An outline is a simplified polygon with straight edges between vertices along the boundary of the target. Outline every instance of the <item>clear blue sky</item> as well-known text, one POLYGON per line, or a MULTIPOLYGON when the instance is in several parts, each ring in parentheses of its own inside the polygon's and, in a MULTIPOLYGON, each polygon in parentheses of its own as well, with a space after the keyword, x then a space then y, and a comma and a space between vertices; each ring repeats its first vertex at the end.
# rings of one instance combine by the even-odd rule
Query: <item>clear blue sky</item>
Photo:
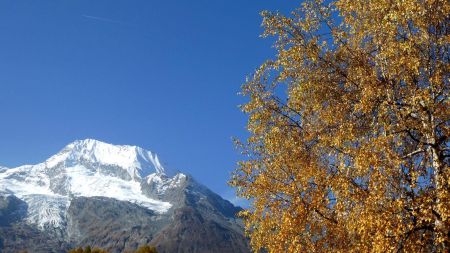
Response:
POLYGON ((261 32, 259 12, 265 9, 288 12, 298 5, 300 1, 254 0, 196 0, 192 1, 108 0, 41 0, 2 0, 0 5, 0 165, 10 167, 41 162, 75 139, 93 138, 111 143, 137 145, 156 152, 169 167, 190 173, 199 181, 226 198, 232 199, 232 192, 226 183, 240 156, 232 143, 231 136, 244 137, 246 117, 238 108, 246 99, 237 95, 246 77, 266 59, 274 55, 271 40, 258 38, 261 32))

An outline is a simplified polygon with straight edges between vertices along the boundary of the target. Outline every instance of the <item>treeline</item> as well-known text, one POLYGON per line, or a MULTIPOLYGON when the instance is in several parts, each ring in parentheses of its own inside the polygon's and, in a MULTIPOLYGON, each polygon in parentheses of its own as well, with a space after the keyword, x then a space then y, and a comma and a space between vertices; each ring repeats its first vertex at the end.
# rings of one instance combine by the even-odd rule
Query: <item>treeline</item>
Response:
MULTIPOLYGON (((92 250, 90 246, 87 246, 83 249, 82 247, 78 247, 78 248, 70 250, 68 253, 108 253, 108 251, 100 248, 95 247, 92 250)), ((147 245, 146 245, 139 247, 135 252, 127 251, 124 253, 158 253, 155 247, 147 245)))

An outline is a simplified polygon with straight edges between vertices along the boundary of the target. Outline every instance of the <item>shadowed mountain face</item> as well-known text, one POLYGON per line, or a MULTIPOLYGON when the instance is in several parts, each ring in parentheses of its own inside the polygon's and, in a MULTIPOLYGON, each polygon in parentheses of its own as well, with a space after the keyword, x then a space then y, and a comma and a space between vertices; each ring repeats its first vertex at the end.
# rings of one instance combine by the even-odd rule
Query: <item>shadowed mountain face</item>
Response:
POLYGON ((241 210, 197 182, 192 177, 182 173, 172 174, 166 172, 155 154, 137 147, 129 146, 117 146, 93 140, 84 140, 70 144, 57 154, 41 164, 0 170, 0 252, 17 252, 21 250, 32 252, 65 252, 71 248, 88 245, 107 249, 111 252, 121 252, 134 249, 144 244, 154 244, 160 252, 250 252, 248 242, 244 235, 242 222, 234 216, 241 210))

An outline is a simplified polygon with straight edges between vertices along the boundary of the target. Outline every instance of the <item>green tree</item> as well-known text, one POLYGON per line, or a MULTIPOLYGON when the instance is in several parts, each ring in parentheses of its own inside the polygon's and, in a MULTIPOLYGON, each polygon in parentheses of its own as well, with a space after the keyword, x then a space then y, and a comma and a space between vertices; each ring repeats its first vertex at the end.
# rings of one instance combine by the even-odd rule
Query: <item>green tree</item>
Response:
POLYGON ((69 253, 84 253, 84 250, 80 247, 78 247, 78 248, 70 250, 69 253))
MULTIPOLYGON (((107 253, 107 251, 103 249, 95 247, 94 249, 91 249, 90 245, 86 246, 84 250, 83 249, 82 247, 78 247, 77 249, 73 249, 68 252, 70 253, 107 253)), ((144 245, 140 247, 133 253, 158 253, 155 247, 148 245, 144 245)))
POLYGON ((134 252, 137 253, 157 253, 157 251, 155 247, 147 245, 145 245, 140 247, 134 252))
POLYGON ((107 253, 107 251, 96 247, 92 250, 92 253, 107 253))
POLYGON ((90 245, 86 246, 84 250, 83 249, 82 247, 78 247, 77 249, 73 249, 68 252, 70 253, 107 253, 107 251, 100 248, 95 247, 94 249, 91 249, 90 245))

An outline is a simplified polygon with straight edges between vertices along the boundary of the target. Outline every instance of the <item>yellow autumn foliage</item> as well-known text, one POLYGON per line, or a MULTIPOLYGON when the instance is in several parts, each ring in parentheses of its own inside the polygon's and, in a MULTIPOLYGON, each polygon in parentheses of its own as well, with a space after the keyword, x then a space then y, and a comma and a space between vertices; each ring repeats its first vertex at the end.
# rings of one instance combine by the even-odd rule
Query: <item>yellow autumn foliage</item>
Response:
POLYGON ((249 115, 248 128, 250 136, 246 141, 238 143, 247 158, 240 162, 230 181, 241 196, 252 200, 249 208, 241 213, 254 250, 264 249, 273 252, 449 252, 449 169, 450 157, 449 138, 450 122, 449 97, 450 3, 445 0, 402 1, 398 0, 340 0, 329 3, 318 0, 305 2, 290 14, 263 12, 264 36, 275 36, 276 58, 263 64, 242 88, 242 94, 250 99, 241 109, 249 115))

